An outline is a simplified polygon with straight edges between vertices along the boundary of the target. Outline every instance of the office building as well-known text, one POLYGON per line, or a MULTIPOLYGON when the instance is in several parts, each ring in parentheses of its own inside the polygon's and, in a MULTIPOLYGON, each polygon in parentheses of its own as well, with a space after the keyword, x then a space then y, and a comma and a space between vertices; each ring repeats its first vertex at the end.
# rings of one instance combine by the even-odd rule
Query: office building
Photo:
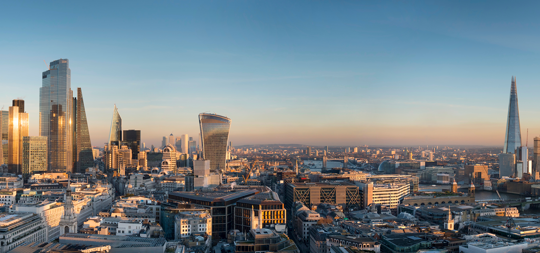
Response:
POLYGON ((533 158, 532 173, 532 178, 534 181, 539 180, 540 180, 540 174, 539 176, 540 168, 540 137, 535 137, 534 140, 533 158))
POLYGON ((120 115, 119 114, 118 109, 115 104, 113 114, 110 131, 109 145, 115 145, 119 146, 121 145, 122 137, 122 120, 120 115))
POLYGON ((177 169, 176 162, 176 150, 174 146, 170 144, 168 144, 163 150, 162 162, 161 165, 162 171, 171 171, 176 172, 176 167, 177 169))
POLYGON ((503 153, 515 153, 517 149, 521 146, 521 137, 520 126, 519 113, 517 91, 516 82, 516 78, 512 76, 510 97, 508 113, 507 124, 506 129, 505 140, 503 149, 503 153))
POLYGON ((162 139, 162 143, 161 147, 165 147, 167 144, 167 139, 164 135, 162 139))
POLYGON ((227 238, 227 234, 233 227, 234 222, 233 215, 233 211, 237 201, 242 199, 259 193, 260 191, 256 189, 242 190, 237 190, 202 192, 175 192, 169 193, 169 202, 174 203, 188 203, 196 205, 198 207, 203 207, 210 210, 210 214, 212 215, 212 240, 217 241, 227 238))
POLYGON ((410 194, 410 185, 404 182, 398 183, 400 182, 390 183, 371 182, 367 183, 358 183, 360 190, 361 194, 363 195, 361 199, 365 201, 362 203, 361 207, 365 208, 372 204, 379 204, 382 206, 387 207, 391 209, 396 209, 406 196, 410 194))
POLYGON ((188 154, 189 152, 189 138, 187 134, 183 134, 180 141, 181 141, 181 152, 184 153, 188 154))
POLYGON ((175 138, 172 133, 171 133, 168 139, 167 145, 168 144, 174 146, 175 146, 175 138))
POLYGON ((228 143, 229 133, 231 121, 229 118, 215 114, 200 113, 199 116, 200 130, 201 134, 203 157, 206 160, 210 160, 210 167, 211 171, 218 171, 225 170, 226 166, 227 145, 228 143))
POLYGON ((138 155, 138 168, 146 168, 148 167, 147 162, 147 152, 145 151, 140 151, 138 155))
POLYGON ((234 252, 237 253, 266 252, 285 253, 293 253, 300 252, 294 241, 290 240, 288 237, 278 233, 276 231, 269 229, 252 229, 246 233, 234 242, 234 252))
POLYGON ((0 216, 0 252, 8 252, 23 244, 28 244, 36 242, 41 243, 46 242, 47 238, 47 226, 43 218, 36 214, 32 213, 2 213, 0 216))
MULTIPOLYGON (((188 144, 189 146, 188 150, 190 154, 195 153, 197 152, 196 141, 190 140, 188 144)), ((191 140, 191 137, 190 138, 191 140)))
POLYGON ((510 177, 515 176, 516 164, 516 155, 513 153, 501 153, 498 158, 499 160, 499 176, 500 178, 505 177, 510 177))
POLYGON ((271 191, 265 192, 242 199, 237 202, 234 213, 235 225, 235 229, 236 229, 242 232, 248 232, 252 229, 260 229, 277 224, 286 224, 286 210, 283 203, 281 202, 277 193, 271 191))
POLYGON ((10 173, 21 174, 22 170, 22 142, 24 136, 28 136, 29 130, 28 114, 24 112, 24 100, 13 100, 13 106, 9 107, 8 137, 8 170, 10 173))
POLYGON ((1 157, 0 164, 8 164, 8 139, 9 111, 0 111, 0 143, 2 154, 0 154, 1 157))
POLYGON ((82 88, 77 88, 77 98, 73 98, 73 108, 75 123, 73 126, 74 139, 73 156, 73 166, 74 172, 83 173, 85 172, 87 168, 94 167, 94 161, 92 148, 89 131, 82 92, 82 88))
POLYGON ((48 163, 47 160, 48 156, 47 147, 47 136, 24 136, 23 139, 23 149, 22 170, 22 174, 31 174, 34 172, 46 172, 48 163))
POLYGON ((321 203, 325 203, 337 205, 354 206, 360 206, 361 202, 361 197, 359 193, 359 187, 346 181, 341 182, 337 181, 334 181, 330 183, 291 183, 286 185, 285 192, 285 203, 287 207, 291 207, 296 202, 302 202, 305 206, 317 205, 321 203))
POLYGON ((72 172, 73 166, 72 157, 73 148, 72 141, 73 135, 72 131, 73 123, 73 92, 71 89, 71 72, 69 66, 69 61, 66 59, 60 59, 50 63, 49 70, 42 72, 42 86, 40 89, 40 104, 39 108, 40 126, 40 136, 46 136, 48 143, 48 170, 51 172, 72 172))
POLYGON ((53 201, 49 201, 45 200, 47 201, 36 203, 20 203, 14 204, 9 210, 16 213, 33 213, 41 216, 44 220, 48 227, 47 232, 47 241, 51 241, 58 238, 60 235, 60 225, 59 227, 60 220, 64 211, 64 207, 63 203, 53 201))
POLYGON ((212 235, 212 218, 210 214, 207 210, 202 211, 186 211, 180 212, 176 215, 175 220, 175 235, 174 239, 177 240, 194 235, 212 235))
POLYGON ((138 156, 140 152, 141 135, 141 131, 139 130, 124 130, 123 133, 123 145, 127 145, 132 152, 132 159, 138 159, 138 156))
POLYGON ((176 230, 175 223, 176 219, 176 215, 183 212, 195 212, 199 211, 208 212, 208 210, 204 208, 196 207, 195 205, 182 203, 184 204, 171 203, 165 202, 161 204, 160 213, 160 223, 164 231, 165 237, 167 240, 171 240, 175 239, 176 230))

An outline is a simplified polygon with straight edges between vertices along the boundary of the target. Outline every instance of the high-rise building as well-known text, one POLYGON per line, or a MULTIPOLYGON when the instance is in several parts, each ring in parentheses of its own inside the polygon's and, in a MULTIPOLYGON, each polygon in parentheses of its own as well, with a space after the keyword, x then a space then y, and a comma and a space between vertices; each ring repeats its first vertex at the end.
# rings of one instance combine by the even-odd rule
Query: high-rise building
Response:
POLYGON ((0 162, 2 164, 8 164, 8 139, 9 111, 0 111, 0 143, 2 154, 0 154, 1 157, 0 162))
POLYGON ((60 59, 50 63, 49 70, 42 72, 42 86, 40 89, 40 116, 40 136, 46 136, 48 143, 48 170, 54 172, 71 172, 73 167, 72 158, 73 145, 72 144, 72 135, 73 116, 72 110, 73 92, 71 89, 71 72, 69 66, 69 61, 66 59, 60 59))
POLYGON ((82 89, 78 87, 77 92, 77 98, 73 98, 73 108, 75 123, 73 126, 73 134, 74 132, 73 140, 75 140, 73 147, 73 155, 74 171, 80 173, 84 173, 86 169, 94 166, 93 154, 89 131, 88 127, 87 120, 82 93, 82 89))
POLYGON ((160 147, 165 148, 163 147, 167 146, 167 137, 163 136, 162 141, 162 146, 160 147))
POLYGON ((13 106, 9 107, 8 137, 8 170, 10 173, 21 174, 22 170, 22 165, 23 137, 28 136, 29 130, 28 114, 23 111, 24 107, 24 101, 20 100, 13 100, 13 106), (20 107, 16 105, 22 105, 20 107))
POLYGON ((534 140, 533 159, 532 172, 532 177, 535 181, 540 179, 539 177, 540 167, 540 137, 535 137, 534 140))
POLYGON ((23 139, 22 172, 22 174, 31 174, 38 171, 42 172, 47 171, 48 165, 47 159, 48 155, 47 148, 47 136, 24 136, 23 139))
POLYGON ((118 168, 118 151, 121 147, 122 135, 122 121, 121 117, 118 112, 116 105, 114 107, 112 119, 111 124, 109 141, 106 146, 104 150, 105 165, 106 169, 110 169, 117 170, 118 168))
POLYGON ((520 126, 519 113, 517 91, 516 82, 516 78, 512 77, 510 97, 507 122, 505 140, 503 149, 503 153, 515 153, 517 148, 521 147, 521 137, 520 126))
POLYGON ((176 150, 174 146, 169 144, 163 149, 163 153, 161 166, 162 170, 167 170, 176 172, 176 167, 177 169, 176 162, 176 150))
POLYGON ((215 114, 201 113, 199 116, 200 130, 201 134, 203 157, 206 160, 210 160, 210 167, 211 171, 225 170, 226 157, 227 153, 227 146, 231 121, 229 118, 215 114))
POLYGON ((121 117, 118 112, 116 105, 114 105, 114 108, 112 120, 110 131, 109 146, 114 145, 121 146, 120 142, 122 141, 122 121, 121 117))
POLYGON ((183 134, 181 138, 181 152, 183 153, 187 153, 185 154, 189 153, 189 138, 187 134, 183 134))
POLYGON ((189 146, 189 153, 192 154, 190 153, 195 153, 197 152, 196 141, 190 140, 188 144, 189 146))
POLYGON ((138 159, 138 156, 141 149, 140 150, 141 136, 141 131, 139 130, 124 130, 123 133, 123 144, 128 146, 131 149, 132 153, 132 159, 138 159))
POLYGON ((175 138, 173 134, 171 133, 169 136, 167 144, 171 144, 169 145, 175 146, 175 138))

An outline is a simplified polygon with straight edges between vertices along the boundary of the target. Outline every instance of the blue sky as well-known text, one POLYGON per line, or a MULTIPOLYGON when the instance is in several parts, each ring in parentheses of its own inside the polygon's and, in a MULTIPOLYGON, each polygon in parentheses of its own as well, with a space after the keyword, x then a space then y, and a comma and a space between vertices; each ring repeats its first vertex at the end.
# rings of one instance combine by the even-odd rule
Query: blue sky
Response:
POLYGON ((163 135, 198 135, 198 113, 213 112, 232 118, 231 138, 232 144, 295 143, 314 145, 503 145, 511 77, 517 76, 523 140, 528 127, 530 140, 540 134, 540 110, 536 98, 540 92, 540 18, 536 12, 540 4, 536 2, 472 1, 212 1, 39 1, 22 3, 11 1, 0 4, 0 106, 9 106, 13 98, 25 98, 30 115, 31 135, 38 135, 38 102, 41 72, 47 69, 45 63, 61 58, 69 58, 72 72, 72 90, 82 86, 93 145, 100 146, 107 140, 114 103, 118 106, 125 129, 140 129, 146 145, 159 144, 163 135))

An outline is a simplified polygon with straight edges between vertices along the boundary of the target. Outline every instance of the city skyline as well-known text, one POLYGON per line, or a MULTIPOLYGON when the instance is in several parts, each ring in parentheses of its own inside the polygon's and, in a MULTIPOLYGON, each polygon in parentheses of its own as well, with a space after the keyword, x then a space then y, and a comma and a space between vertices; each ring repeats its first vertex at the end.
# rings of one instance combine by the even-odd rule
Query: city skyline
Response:
MULTIPOLYGON (((522 133, 529 129, 529 148, 540 133, 540 109, 535 104, 535 94, 540 93, 540 77, 536 74, 540 58, 534 31, 540 22, 531 12, 534 7, 523 10, 504 2, 494 2, 491 11, 471 16, 484 7, 479 3, 425 2, 422 8, 398 2, 375 3, 310 4, 306 2, 286 3, 284 9, 267 8, 267 3, 236 3, 207 5, 203 3, 169 3, 148 7, 135 1, 130 12, 115 18, 110 11, 121 7, 115 2, 109 10, 95 10, 95 15, 105 17, 99 20, 83 11, 85 3, 72 3, 56 8, 40 3, 20 14, 6 13, 0 20, 15 24, 2 30, 11 41, 2 40, 0 82, 8 91, 0 94, 4 111, 14 98, 24 98, 30 119, 30 136, 39 136, 39 73, 43 72, 43 63, 62 58, 69 59, 74 86, 85 89, 85 105, 92 145, 101 147, 109 141, 110 110, 116 103, 126 126, 141 130, 142 143, 159 147, 162 136, 187 134, 199 142, 197 114, 210 111, 235 120, 229 139, 236 145, 293 143, 317 146, 404 145, 476 145, 503 146, 508 108, 508 78, 516 75, 520 80, 520 116, 522 133), (57 19, 47 22, 46 27, 65 28, 48 30, 35 22, 45 18, 44 13, 64 13, 57 19), (328 9, 342 14, 332 20, 324 15, 328 9), (141 18, 141 13, 148 13, 148 18, 141 18)), ((18 3, 7 3, 15 10, 26 8, 18 3)), ((528 143, 522 134, 522 144, 528 143)))

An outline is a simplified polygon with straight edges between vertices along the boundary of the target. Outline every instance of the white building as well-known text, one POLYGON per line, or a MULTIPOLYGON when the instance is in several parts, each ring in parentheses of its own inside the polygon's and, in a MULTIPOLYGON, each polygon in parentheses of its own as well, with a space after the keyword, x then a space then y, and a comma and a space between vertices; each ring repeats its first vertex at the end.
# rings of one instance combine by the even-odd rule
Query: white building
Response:
POLYGON ((23 182, 22 178, 16 177, 0 177, 0 189, 6 189, 6 187, 10 189, 21 188, 23 188, 23 182))
POLYGON ((33 213, 41 216, 44 220, 48 227, 47 232, 47 241, 51 241, 58 238, 60 235, 60 228, 59 223, 62 215, 64 211, 64 204, 55 202, 44 201, 44 202, 30 204, 26 203, 18 203, 14 205, 10 208, 10 213, 33 213))
POLYGON ((528 247, 529 244, 524 242, 522 243, 517 243, 499 242, 495 243, 477 242, 472 242, 464 246, 459 246, 459 252, 468 253, 521 253, 523 249, 528 247))
POLYGON ((36 214, 32 213, 19 213, 15 214, 3 213, 0 216, 0 252, 4 253, 12 250, 22 244, 26 244, 34 242, 40 242, 38 243, 46 242, 47 238, 47 226, 43 218, 36 214))
POLYGON ((212 219, 210 214, 206 211, 187 211, 185 212, 181 212, 175 216, 175 240, 179 239, 193 235, 203 235, 201 234, 211 235, 212 231, 212 219))
POLYGON ((9 206, 16 203, 16 190, 12 189, 2 190, 0 190, 0 203, 5 205, 9 206))
POLYGON ((140 221, 122 221, 118 222, 118 227, 116 233, 117 236, 123 236, 138 235, 142 228, 142 222, 140 221))
POLYGON ((397 208, 397 207, 404 198, 406 196, 410 194, 410 185, 405 183, 393 183, 389 184, 374 184, 373 186, 372 199, 372 203, 376 204, 380 204, 388 207, 391 209, 397 208))
POLYGON ((308 240, 309 238, 309 228, 314 225, 316 225, 319 220, 321 219, 320 214, 314 211, 310 210, 303 210, 297 212, 296 224, 296 228, 297 236, 302 239, 304 240, 308 240))

